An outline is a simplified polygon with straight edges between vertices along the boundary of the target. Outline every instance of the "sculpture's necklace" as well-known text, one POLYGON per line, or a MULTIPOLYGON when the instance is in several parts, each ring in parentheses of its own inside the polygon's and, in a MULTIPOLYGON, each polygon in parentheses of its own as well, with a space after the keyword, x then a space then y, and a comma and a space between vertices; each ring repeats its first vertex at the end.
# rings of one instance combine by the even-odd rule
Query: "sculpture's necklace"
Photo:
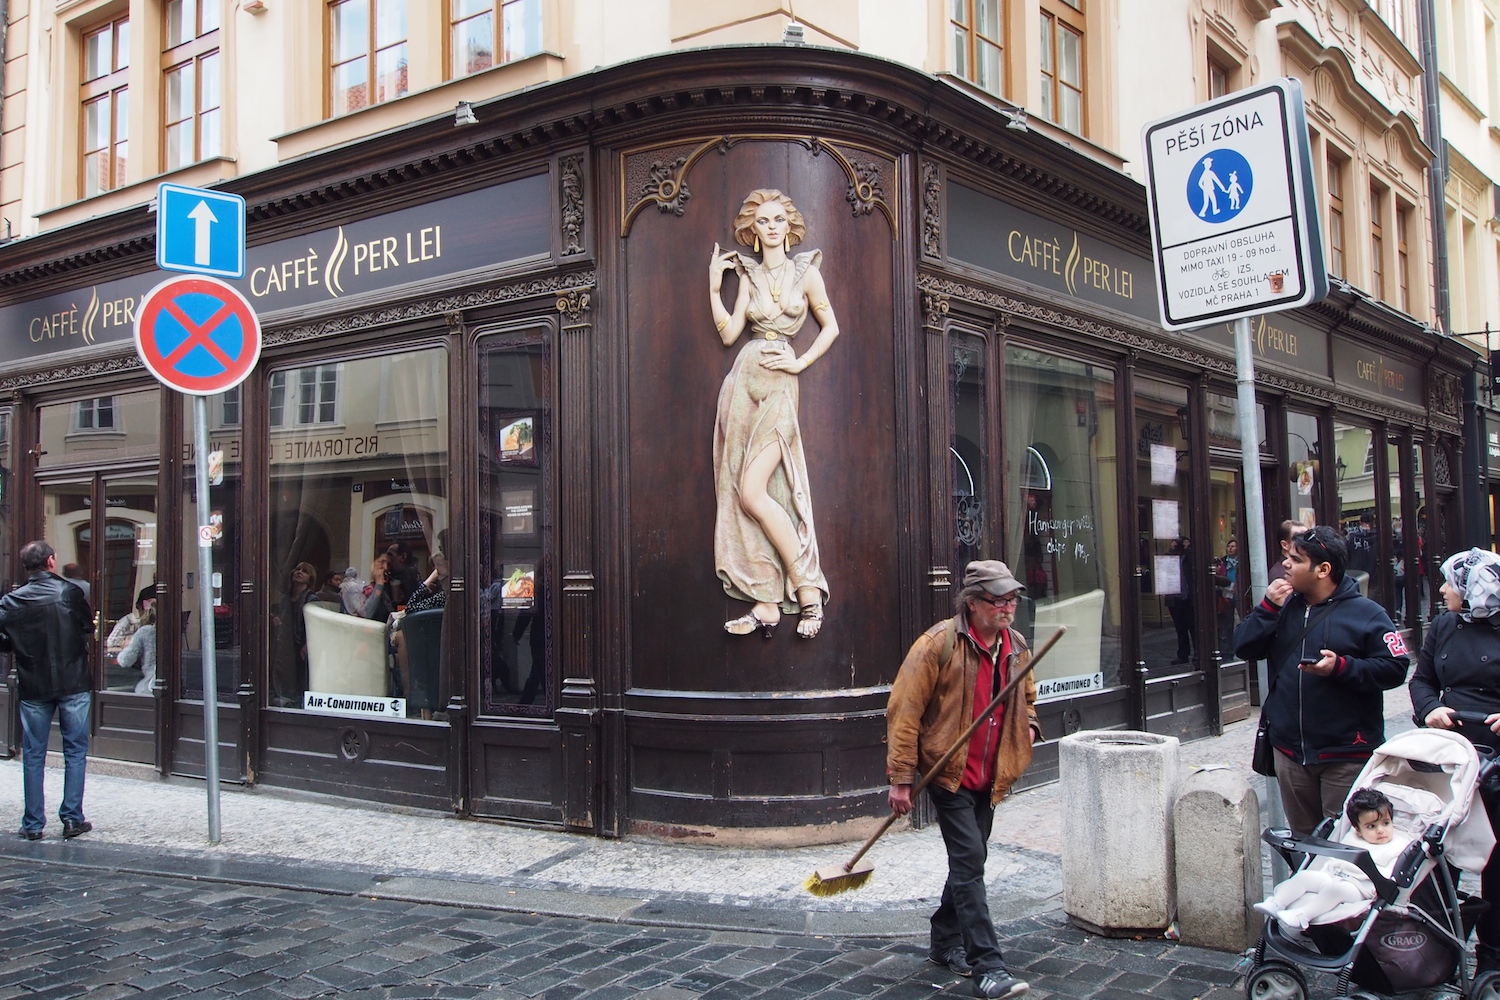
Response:
POLYGON ((774 269, 765 269, 768 276, 768 289, 775 304, 779 305, 785 271, 790 261, 785 260, 774 269), (774 274, 774 279, 770 276, 774 274))

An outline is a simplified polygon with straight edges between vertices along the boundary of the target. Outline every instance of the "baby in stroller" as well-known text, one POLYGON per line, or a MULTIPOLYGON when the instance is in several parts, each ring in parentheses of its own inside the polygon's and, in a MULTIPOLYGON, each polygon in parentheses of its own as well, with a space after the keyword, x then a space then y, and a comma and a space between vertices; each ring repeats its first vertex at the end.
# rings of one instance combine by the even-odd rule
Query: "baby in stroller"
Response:
MULTIPOLYGON (((1375 898, 1375 887, 1369 877, 1355 865, 1334 857, 1318 857, 1311 865, 1278 884, 1267 899, 1254 905, 1255 909, 1277 919, 1283 926, 1300 931, 1306 930, 1312 921, 1341 907, 1375 898)), ((1359 788, 1348 797, 1345 811, 1351 830, 1338 842, 1365 848, 1382 874, 1389 877, 1396 862, 1412 838, 1394 827, 1394 806, 1387 796, 1375 788, 1359 788)))

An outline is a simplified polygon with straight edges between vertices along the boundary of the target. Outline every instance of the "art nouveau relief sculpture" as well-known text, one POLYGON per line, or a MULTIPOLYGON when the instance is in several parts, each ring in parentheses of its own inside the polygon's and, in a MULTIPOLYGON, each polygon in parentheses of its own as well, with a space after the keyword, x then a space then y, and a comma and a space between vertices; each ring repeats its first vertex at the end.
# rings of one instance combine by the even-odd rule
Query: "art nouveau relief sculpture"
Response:
POLYGON ((798 410, 799 374, 823 356, 839 334, 820 271, 821 250, 788 255, 788 250, 805 236, 804 220, 789 198, 779 191, 762 189, 749 193, 734 221, 735 241, 762 254, 760 260, 747 253, 713 247, 709 274, 710 304, 717 329, 725 347, 732 346, 748 328, 749 334, 721 388, 716 415, 714 448, 716 502, 715 554, 717 574, 729 596, 753 604, 748 613, 724 624, 730 634, 748 635, 759 629, 768 639, 784 613, 798 613, 797 634, 806 639, 817 635, 822 625, 829 587, 821 569, 798 410), (812 343, 799 357, 790 346, 811 312, 821 328, 812 343), (732 268, 740 278, 733 311, 726 310, 721 292, 724 273, 732 268))

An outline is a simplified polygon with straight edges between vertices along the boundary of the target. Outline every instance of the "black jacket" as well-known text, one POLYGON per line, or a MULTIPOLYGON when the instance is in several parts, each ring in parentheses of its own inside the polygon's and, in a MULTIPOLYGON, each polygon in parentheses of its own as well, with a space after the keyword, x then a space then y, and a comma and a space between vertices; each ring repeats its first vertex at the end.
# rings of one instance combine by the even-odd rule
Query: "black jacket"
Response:
POLYGON ((1272 684, 1262 709, 1273 746, 1303 765, 1367 759, 1384 738, 1383 690, 1398 687, 1405 679, 1409 661, 1404 641, 1382 607, 1359 594, 1353 579, 1347 575, 1328 602, 1310 608, 1302 595, 1294 593, 1280 610, 1264 599, 1235 630, 1235 651, 1240 657, 1266 660, 1272 684), (1324 647, 1340 654, 1334 673, 1323 679, 1298 668, 1302 656, 1316 658, 1324 647), (1332 608, 1299 643, 1305 625, 1330 604, 1332 608))
POLYGON ((92 630, 92 613, 82 591, 58 575, 42 570, 33 574, 26 583, 0 598, 0 629, 14 653, 19 683, 19 698, 30 701, 51 700, 91 690, 92 680, 87 651, 87 640, 92 630))
MULTIPOLYGON (((1420 722, 1441 704, 1460 711, 1471 711, 1489 714, 1500 712, 1500 622, 1493 618, 1466 622, 1456 613, 1447 612, 1434 619, 1427 633, 1409 686, 1415 718, 1420 722)), ((1477 744, 1500 748, 1500 738, 1481 725, 1463 723, 1456 730, 1477 744)))

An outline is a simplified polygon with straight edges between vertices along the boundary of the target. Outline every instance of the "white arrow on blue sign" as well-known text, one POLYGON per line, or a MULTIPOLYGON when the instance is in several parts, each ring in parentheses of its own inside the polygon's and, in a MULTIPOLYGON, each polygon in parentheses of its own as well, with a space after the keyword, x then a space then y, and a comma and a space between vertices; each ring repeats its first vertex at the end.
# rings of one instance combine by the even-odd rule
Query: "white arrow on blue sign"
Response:
POLYGON ((241 279, 245 272, 245 200, 238 195, 162 182, 158 187, 157 208, 157 265, 163 269, 241 279))

